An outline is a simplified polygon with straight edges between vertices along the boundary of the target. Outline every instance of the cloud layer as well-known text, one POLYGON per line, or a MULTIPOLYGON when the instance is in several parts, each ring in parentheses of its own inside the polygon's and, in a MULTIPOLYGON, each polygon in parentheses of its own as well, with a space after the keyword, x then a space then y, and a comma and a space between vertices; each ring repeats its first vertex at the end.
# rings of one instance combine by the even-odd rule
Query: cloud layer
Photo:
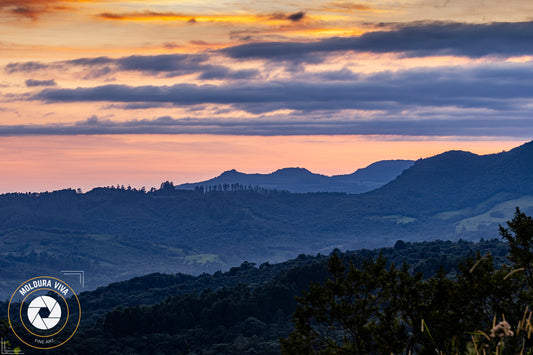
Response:
POLYGON ((20 73, 33 73, 38 71, 63 70, 68 70, 75 67, 87 69, 84 79, 93 79, 119 72, 130 71, 140 72, 146 75, 158 75, 166 77, 173 77, 194 74, 198 74, 201 79, 225 79, 234 80, 251 79, 259 74, 258 69, 233 70, 223 65, 209 64, 209 55, 203 54, 165 54, 163 55, 136 55, 118 58, 103 57, 85 58, 80 58, 72 60, 51 63, 33 62, 21 62, 9 63, 5 68, 5 72, 9 74, 20 73))
POLYGON ((122 134, 203 134, 228 135, 273 136, 310 135, 389 135, 412 136, 492 136, 496 128, 499 132, 499 137, 520 137, 529 138, 533 133, 533 122, 519 119, 494 119, 490 120, 474 119, 459 119, 455 120, 439 119, 420 121, 407 120, 397 117, 387 120, 316 120, 311 123, 307 120, 298 119, 284 120, 263 118, 254 120, 220 119, 203 119, 185 118, 177 119, 166 116, 153 119, 134 120, 123 122, 107 120, 93 116, 85 120, 71 124, 61 124, 0 126, 0 136, 51 135, 99 135, 122 134))
POLYGON ((54 79, 46 80, 39 80, 29 79, 25 81, 26 86, 29 87, 49 86, 56 86, 57 84, 54 79))
POLYGON ((348 80, 340 80, 321 82, 314 80, 257 82, 240 84, 212 85, 178 84, 170 86, 151 86, 107 85, 94 87, 70 89, 45 89, 31 97, 32 100, 39 100, 51 103, 66 102, 88 102, 95 101, 125 103, 141 102, 148 103, 168 103, 179 106, 187 106, 203 104, 229 104, 249 112, 259 113, 285 109, 305 111, 354 109, 396 112, 415 107, 440 107, 479 108, 502 111, 519 109, 533 100, 533 66, 529 63, 524 64, 509 63, 505 64, 468 67, 446 67, 414 69, 396 72, 381 72, 369 75, 346 75, 346 71, 342 73, 348 80))
MULTIPOLYGON (((379 29, 359 36, 333 37, 315 41, 256 42, 199 52, 145 55, 85 57, 48 63, 36 61, 8 63, 3 70, 8 75, 25 77, 26 93, 4 95, 4 102, 28 102, 51 105, 79 103, 95 105, 95 111, 111 111, 122 119, 115 121, 92 120, 68 124, 2 126, 2 134, 53 134, 196 133, 279 135, 290 134, 381 134, 431 135, 432 128, 437 135, 522 135, 530 130, 530 110, 533 105, 533 62, 527 56, 533 56, 533 22, 471 24, 451 22, 412 22, 401 24, 381 24, 379 29), (402 59, 415 59, 422 64, 406 68, 399 65, 392 70, 357 71, 360 57, 363 53, 393 54, 402 59), (64 76, 75 75, 86 80, 96 80, 98 84, 59 86, 54 79, 33 79, 60 76, 62 84, 64 76), (448 64, 425 66, 433 57, 445 55, 454 58, 461 57, 462 65, 448 64), (158 117, 179 111, 184 117, 141 120, 131 118, 151 111, 150 117, 158 117)), ((290 22, 307 21, 307 12, 286 12, 268 16, 290 22)))
POLYGON ((382 53, 399 53, 409 56, 419 56, 452 55, 476 58, 487 56, 498 56, 505 57, 527 55, 533 54, 533 22, 503 23, 473 24, 446 22, 422 22, 405 24, 392 24, 387 26, 386 30, 369 32, 360 36, 329 38, 318 41, 306 42, 273 42, 251 43, 227 48, 220 51, 233 58, 258 58, 272 60, 317 61, 316 55, 322 56, 328 53, 343 51, 382 53))

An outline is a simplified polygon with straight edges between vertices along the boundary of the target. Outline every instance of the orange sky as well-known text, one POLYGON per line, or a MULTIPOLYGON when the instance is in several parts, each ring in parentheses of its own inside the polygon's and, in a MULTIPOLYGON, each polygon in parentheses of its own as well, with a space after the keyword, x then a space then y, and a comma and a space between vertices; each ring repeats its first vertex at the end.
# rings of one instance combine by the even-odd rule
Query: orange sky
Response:
POLYGON ((381 159, 418 159, 453 149, 462 149, 481 154, 498 152, 531 140, 533 131, 529 110, 533 107, 533 38, 528 37, 533 31, 533 2, 522 0, 497 1, 401 0, 353 1, 310 0, 278 1, 224 1, 10 0, 0 2, 0 192, 48 190, 71 187, 89 188, 106 185, 158 186, 161 181, 189 182, 210 178, 232 168, 245 172, 270 172, 283 167, 299 166, 324 175, 348 173, 381 159))
POLYGON ((397 137, 385 137, 331 136, 258 137, 196 135, 170 136, 166 135, 146 136, 88 136, 68 137, 46 136, 35 139, 31 137, 0 137, 0 165, 2 169, 2 178, 0 182, 0 192, 19 191, 24 192, 47 191, 65 188, 82 188, 84 192, 96 186, 105 186, 121 184, 137 187, 158 187, 162 181, 171 180, 177 184, 208 179, 218 175, 222 172, 234 168, 241 172, 254 173, 268 173, 283 167, 304 167, 313 172, 328 175, 351 173, 375 161, 385 159, 416 159, 428 157, 450 149, 460 149, 482 154, 494 153, 510 149, 523 143, 519 141, 450 141, 420 140, 406 141, 397 137))

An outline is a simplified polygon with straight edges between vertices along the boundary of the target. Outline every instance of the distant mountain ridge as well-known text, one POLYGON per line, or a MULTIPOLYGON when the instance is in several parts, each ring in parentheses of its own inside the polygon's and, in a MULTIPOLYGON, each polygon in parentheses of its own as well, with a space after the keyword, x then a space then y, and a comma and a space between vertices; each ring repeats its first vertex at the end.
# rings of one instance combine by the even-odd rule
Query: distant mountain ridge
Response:
POLYGON ((477 155, 469 152, 454 150, 445 152, 429 158, 419 160, 395 179, 389 183, 369 193, 373 200, 385 198, 394 201, 401 201, 403 211, 413 214, 430 214, 439 212, 443 210, 455 210, 479 204, 490 199, 494 201, 514 198, 526 195, 533 195, 533 141, 510 150, 495 154, 477 155))
POLYGON ((313 173, 306 169, 297 167, 279 169, 269 174, 250 174, 239 172, 235 169, 227 171, 212 179, 195 183, 189 183, 176 186, 177 189, 191 190, 200 187, 204 187, 239 184, 244 186, 259 187, 267 189, 288 191, 297 193, 316 192, 341 192, 353 194, 363 193, 381 187, 399 175, 415 163, 411 160, 385 160, 376 162, 351 174, 329 176, 313 173))
MULTIPOLYGON (((327 253, 336 248, 343 250, 389 246, 399 239, 406 241, 461 239, 471 241, 498 236, 498 226, 511 219, 517 206, 528 215, 533 215, 533 141, 508 151, 487 155, 480 155, 459 151, 451 151, 417 161, 387 184, 368 192, 358 194, 320 193, 293 193, 272 189, 213 189, 209 191, 176 189, 169 183, 163 184, 161 189, 149 191, 109 187, 80 193, 73 189, 33 194, 14 193, 0 195, 0 269, 5 277, 0 280, 0 292, 17 286, 25 276, 39 270, 39 274, 60 270, 85 270, 92 275, 87 285, 91 287, 152 272, 183 273, 200 273, 226 269, 245 260, 260 263, 286 260, 302 253, 327 253)), ((333 178, 314 174, 304 169, 280 169, 269 175, 302 181, 333 178)), ((235 171, 223 173, 217 183, 232 183, 230 178, 251 176, 235 171)), ((382 174, 373 167, 355 173, 368 181, 382 174)), ((351 180, 349 174, 335 178, 351 180)), ((260 174, 252 174, 254 179, 265 177, 260 174)))

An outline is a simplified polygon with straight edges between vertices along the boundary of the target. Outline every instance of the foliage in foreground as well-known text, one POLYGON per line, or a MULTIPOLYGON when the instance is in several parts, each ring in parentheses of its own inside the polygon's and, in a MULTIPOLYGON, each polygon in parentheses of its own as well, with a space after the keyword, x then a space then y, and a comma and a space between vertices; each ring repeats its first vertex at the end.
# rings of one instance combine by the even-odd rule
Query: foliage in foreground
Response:
MULTIPOLYGON (((82 325, 76 334, 65 346, 47 352, 53 354, 93 354, 97 353, 118 354, 246 354, 251 353, 280 354, 279 338, 288 336, 293 329, 290 318, 297 305, 294 296, 309 288, 310 282, 325 283, 328 277, 326 269, 329 257, 321 255, 313 256, 301 255, 296 259, 277 264, 266 263, 259 266, 246 262, 225 272, 197 276, 153 274, 116 283, 79 295, 83 311, 82 325)), ((475 256, 477 250, 483 255, 490 251, 497 268, 505 262, 508 244, 493 239, 474 243, 465 241, 397 242, 395 246, 376 250, 359 250, 342 253, 335 251, 347 269, 350 262, 359 270, 371 260, 377 260, 381 253, 387 260, 384 270, 389 270, 391 264, 400 265, 405 261, 409 266, 408 275, 422 273, 425 279, 433 277, 441 265, 447 279, 455 279, 460 272, 458 265, 467 255, 475 256)), ((42 352, 21 346, 24 353, 29 354, 42 352)), ((7 303, 0 306, 0 317, 6 317, 1 312, 7 308, 7 303)), ((16 338, 11 340, 12 348, 18 344, 16 338)), ((479 338, 479 344, 484 346, 483 339, 479 338)))
POLYGON ((332 255, 327 266, 331 276, 325 283, 315 283, 298 298, 298 305, 293 317, 295 329, 287 338, 281 340, 283 352, 289 354, 516 354, 533 354, 533 340, 531 336, 531 313, 528 308, 533 298, 533 220, 517 209, 513 220, 508 223, 508 228, 500 227, 500 234, 508 242, 510 265, 495 266, 493 257, 489 254, 466 258, 458 267, 458 273, 452 278, 441 269, 434 276, 424 279, 421 273, 411 274, 406 263, 400 267, 393 265, 388 266, 385 258, 381 256, 367 261, 359 268, 350 263, 346 266, 340 255, 332 255))
POLYGON ((18 347, 12 348, 12 344, 10 342, 8 338, 12 338, 10 331, 10 326, 7 321, 3 320, 5 319, 0 319, 0 353, 3 354, 17 354, 21 353, 21 351, 20 347, 18 347))

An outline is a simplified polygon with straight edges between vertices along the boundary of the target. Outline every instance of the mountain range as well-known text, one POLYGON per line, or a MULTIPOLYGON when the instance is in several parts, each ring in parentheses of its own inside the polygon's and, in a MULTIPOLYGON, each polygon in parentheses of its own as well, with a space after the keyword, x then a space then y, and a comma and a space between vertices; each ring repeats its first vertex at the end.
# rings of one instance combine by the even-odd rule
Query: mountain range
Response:
MULTIPOLYGON (((176 273, 172 274, 155 273, 110 284, 92 291, 77 293, 83 309, 82 320, 76 334, 68 343, 54 351, 47 351, 48 355, 63 354, 174 354, 178 353, 217 354, 280 354, 279 338, 288 336, 294 328, 291 318, 297 306, 295 297, 309 288, 310 283, 323 283, 330 275, 327 271, 329 257, 325 255, 300 255, 296 258, 280 263, 264 263, 260 265, 245 262, 226 271, 194 276, 176 273)), ((337 256, 359 268, 370 258, 383 257, 395 265, 407 264, 411 273, 421 273, 428 278, 441 271, 453 277, 462 271, 459 265, 467 256, 492 254, 496 266, 507 262, 507 244, 502 241, 493 239, 475 243, 465 242, 436 241, 415 243, 398 242, 393 247, 345 252, 333 251, 337 256)), ((7 317, 8 304, 0 301, 0 319, 7 317)), ((40 353, 29 349, 22 349, 27 354, 40 353)), ((439 302, 443 307, 447 307, 447 302, 439 302)), ((487 292, 477 292, 486 296, 487 292)))
POLYGON ((182 273, 197 273, 225 270, 246 260, 259 263, 284 261, 300 254, 328 253, 336 247, 343 250, 391 246, 398 240, 411 241, 444 239, 453 240, 476 240, 498 236, 498 225, 512 218, 517 205, 528 214, 533 214, 533 141, 508 151, 489 155, 478 155, 466 152, 452 151, 417 161, 390 182, 374 190, 359 194, 329 192, 311 193, 295 193, 254 188, 177 190, 170 184, 163 184, 161 189, 149 192, 114 188, 97 188, 82 194, 73 189, 31 194, 16 193, 0 195, 0 290, 10 290, 29 274, 51 274, 60 270, 86 270, 88 288, 153 272, 182 273))
POLYGON ((236 171, 235 169, 227 171, 216 177, 202 182, 184 184, 176 186, 177 189, 194 189, 200 187, 207 188, 215 186, 233 185, 237 184, 244 186, 258 187, 266 189, 281 190, 298 193, 317 192, 342 192, 355 194, 369 191, 384 185, 398 176, 406 169, 415 163, 411 160, 386 160, 376 162, 351 174, 329 176, 313 173, 303 168, 284 168, 269 174, 248 174, 236 171))

